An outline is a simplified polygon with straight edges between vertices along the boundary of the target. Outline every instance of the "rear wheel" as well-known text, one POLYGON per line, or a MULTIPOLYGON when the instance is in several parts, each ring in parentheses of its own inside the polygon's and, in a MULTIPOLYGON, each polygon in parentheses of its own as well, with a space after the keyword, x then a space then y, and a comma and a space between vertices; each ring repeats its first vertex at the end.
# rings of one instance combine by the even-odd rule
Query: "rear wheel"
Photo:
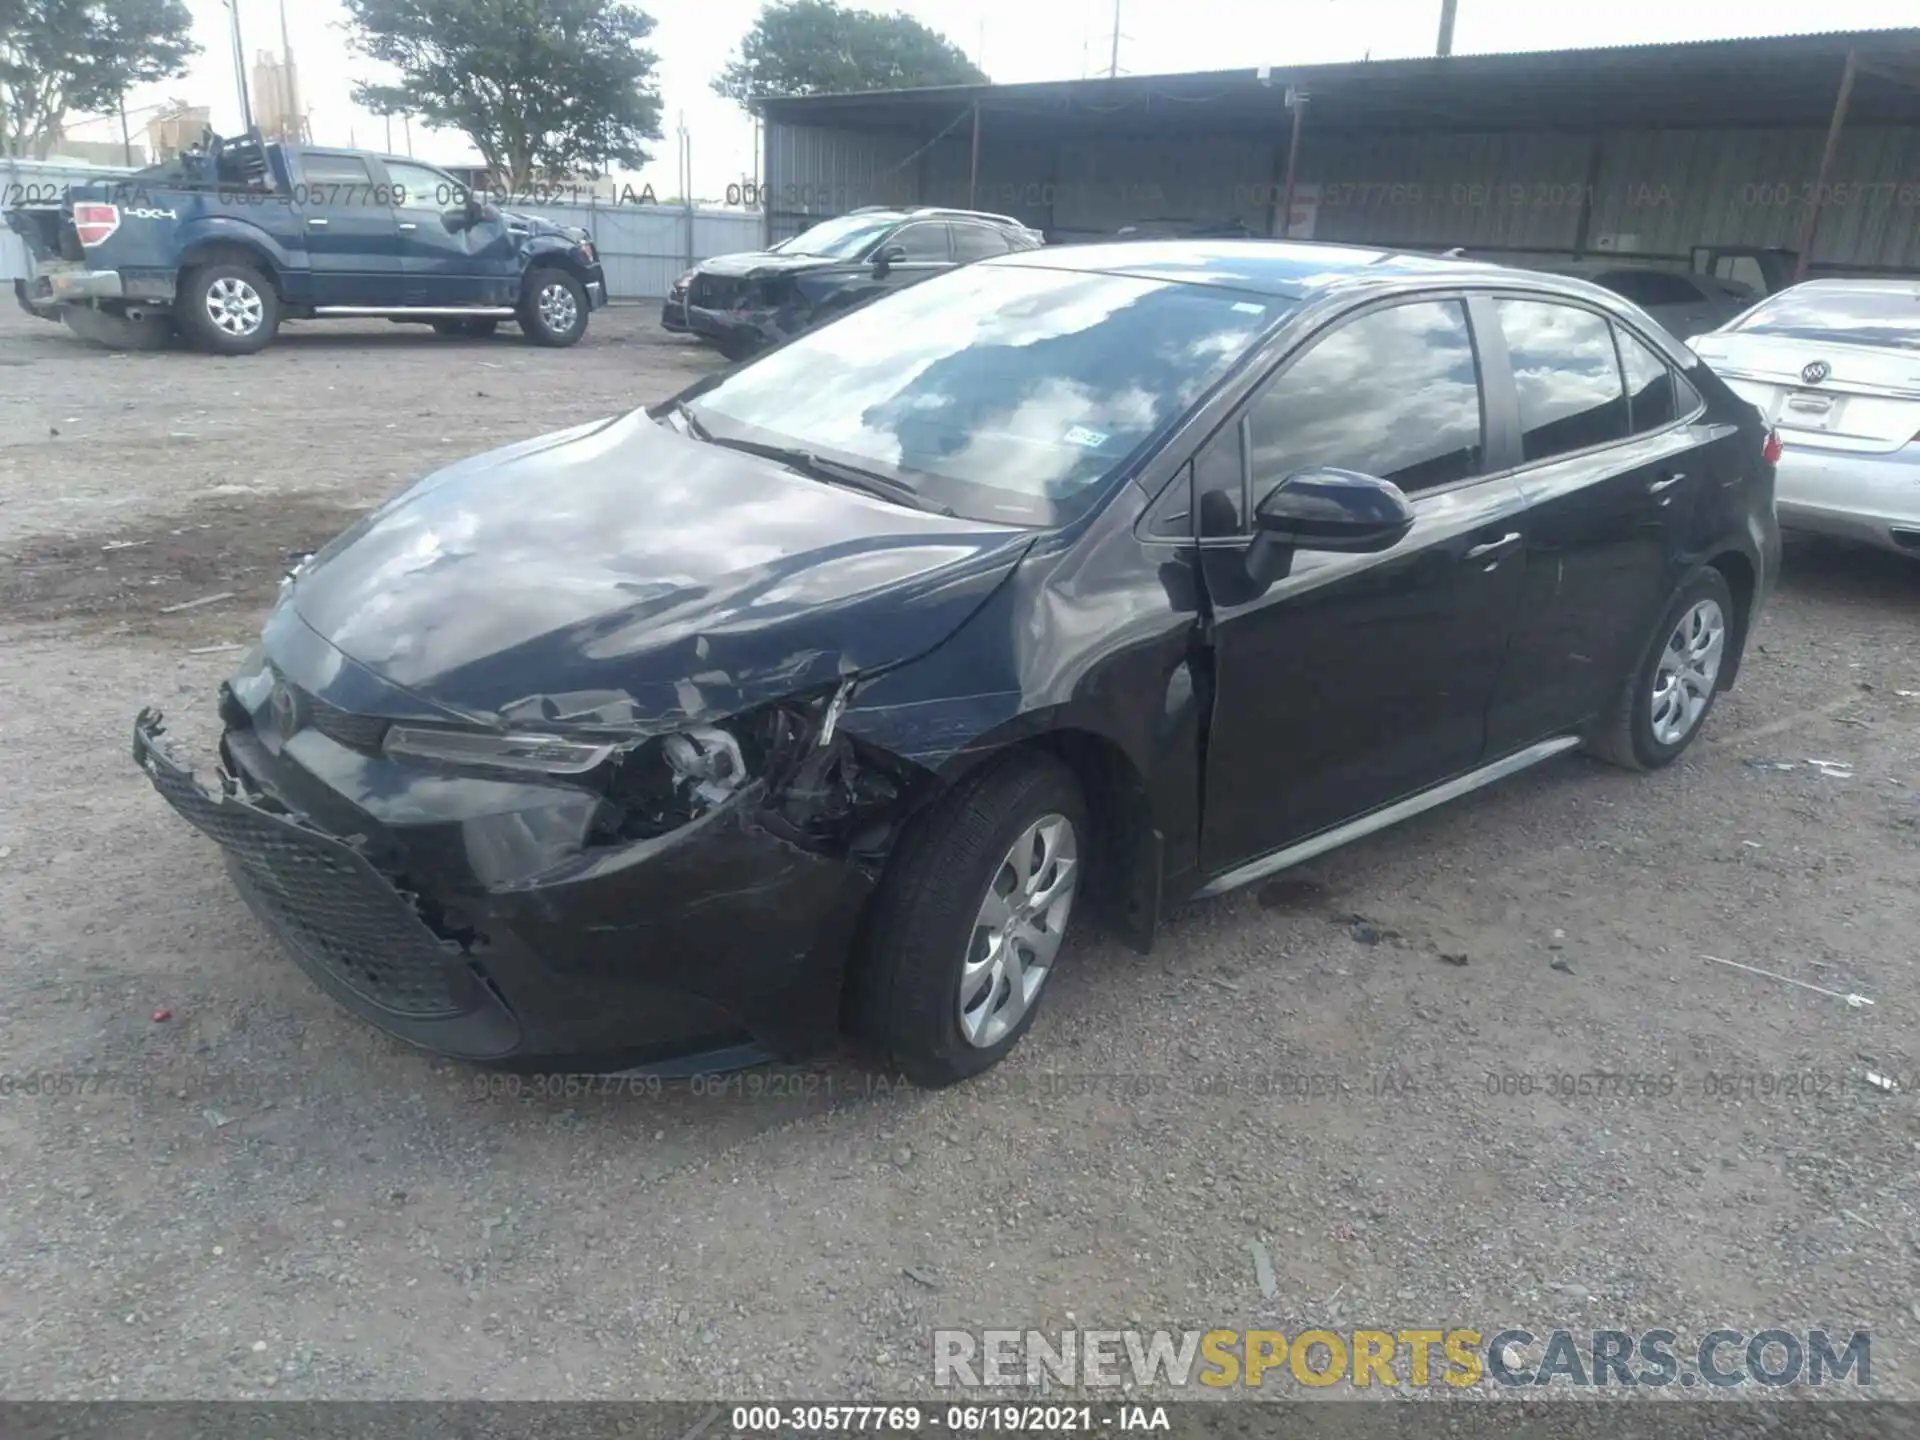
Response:
POLYGON ((485 338, 491 336, 497 331, 498 319, 483 317, 434 320, 432 327, 437 334, 448 337, 465 338, 485 338))
POLYGON ((1602 759, 1633 769, 1650 770, 1663 767, 1679 756, 1697 736, 1713 705, 1737 616, 1730 588, 1718 569, 1700 568, 1683 582, 1666 609, 1632 675, 1627 680, 1606 729, 1589 746, 1602 759))
POLYGON ((281 320, 280 300, 267 279, 254 267, 233 261, 217 261, 193 268, 182 277, 174 307, 175 320, 182 332, 199 348, 222 355, 251 354, 265 347, 275 336, 281 320))
POLYGON ((850 1030, 873 1061, 927 1088, 948 1085, 985 1070, 1007 1055, 1032 1024, 1067 931, 1081 877, 1081 857, 1088 838, 1084 802, 1074 776, 1050 756, 1023 753, 965 782, 917 820, 897 846, 876 898, 849 991, 850 1030))
POLYGON ((527 276, 519 309, 519 322, 524 333, 536 344, 556 348, 574 345, 584 334, 587 326, 588 304, 584 289, 576 279, 561 270, 535 270, 527 276))

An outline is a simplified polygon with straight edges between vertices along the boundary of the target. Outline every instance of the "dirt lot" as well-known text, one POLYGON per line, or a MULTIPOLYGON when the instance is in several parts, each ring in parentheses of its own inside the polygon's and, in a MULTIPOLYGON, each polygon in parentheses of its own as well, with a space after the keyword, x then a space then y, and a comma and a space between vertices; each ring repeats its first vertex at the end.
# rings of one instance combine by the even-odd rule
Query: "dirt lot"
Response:
POLYGON ((1703 744, 1657 778, 1568 758, 1257 889, 1179 912, 1152 958, 1082 936, 1029 1040, 997 1077, 932 1096, 873 1086, 847 1065, 749 1073, 714 1095, 521 1097, 387 1040, 331 1004, 282 956, 232 895, 210 847, 175 820, 128 759, 131 716, 157 701, 189 744, 209 738, 216 682, 259 626, 289 551, 309 549, 410 479, 455 456, 660 397, 710 362, 636 311, 612 311, 566 353, 387 326, 297 327, 259 358, 105 354, 19 314, 0 320, 0 694, 0 1392, 17 1397, 764 1397, 926 1393, 932 1326, 1469 1326, 1872 1329, 1875 1391, 1920 1396, 1910 1357, 1920 1336, 1920 569, 1862 552, 1796 547, 1738 691, 1724 698, 1703 744), (1655 1093, 1545 1094, 1553 1075, 1641 1074, 1655 1093), (1735 959, 1873 1000, 1860 1008, 1701 959, 1735 959), (1273 1257, 1274 1294, 1256 1284, 1254 1239, 1273 1257))

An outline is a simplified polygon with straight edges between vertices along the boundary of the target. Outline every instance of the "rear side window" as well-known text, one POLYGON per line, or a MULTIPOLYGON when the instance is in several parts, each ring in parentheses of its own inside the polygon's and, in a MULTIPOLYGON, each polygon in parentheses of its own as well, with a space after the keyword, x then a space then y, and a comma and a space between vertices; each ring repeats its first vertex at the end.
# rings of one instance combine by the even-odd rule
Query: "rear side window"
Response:
POLYGON ((1008 253, 1008 246, 998 231, 979 225, 955 224, 950 227, 954 259, 962 263, 1008 253))
POLYGON ((326 185, 371 185, 371 175, 363 159, 356 156, 310 153, 303 153, 301 162, 303 177, 309 184, 326 185))
POLYGON ((1641 434, 1662 428, 1678 418, 1679 400, 1674 373, 1664 360, 1629 331, 1616 327, 1620 356, 1624 366, 1631 429, 1634 434, 1641 434))
POLYGON ((1524 462, 1535 462, 1624 438, 1628 433, 1627 401, 1609 323, 1593 312, 1550 302, 1503 299, 1494 302, 1509 352, 1518 399, 1524 462))
POLYGON ((1254 400, 1250 410, 1252 491, 1256 501, 1289 475, 1309 467, 1342 467, 1391 481, 1409 493, 1451 483, 1482 473, 1484 452, 1482 409, 1475 352, 1464 306, 1456 301, 1421 301, 1372 312, 1343 325, 1313 345, 1254 400))

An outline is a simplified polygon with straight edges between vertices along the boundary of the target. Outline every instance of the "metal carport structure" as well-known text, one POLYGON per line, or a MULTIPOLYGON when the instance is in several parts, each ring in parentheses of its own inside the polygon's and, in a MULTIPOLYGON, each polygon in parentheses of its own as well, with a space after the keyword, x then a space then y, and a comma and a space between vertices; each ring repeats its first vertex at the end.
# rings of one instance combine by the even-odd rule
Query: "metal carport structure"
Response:
POLYGON ((1818 270, 1920 271, 1920 90, 1920 28, 1544 52, 1433 57, 1300 67, 772 99, 764 102, 763 197, 769 239, 862 204, 938 203, 1004 211, 1063 240, 1112 234, 1123 225, 1157 219, 1278 233, 1294 117, 1288 93, 1305 96, 1296 177, 1314 238, 1417 248, 1461 247, 1526 259, 1604 252, 1680 263, 1699 244, 1800 248, 1810 222, 1818 220, 1810 258, 1818 270))

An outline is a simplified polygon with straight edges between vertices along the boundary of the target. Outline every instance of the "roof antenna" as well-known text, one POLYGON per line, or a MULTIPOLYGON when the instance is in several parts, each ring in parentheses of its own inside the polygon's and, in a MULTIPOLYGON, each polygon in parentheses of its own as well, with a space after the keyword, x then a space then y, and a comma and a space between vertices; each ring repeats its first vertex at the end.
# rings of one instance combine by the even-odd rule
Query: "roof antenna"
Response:
POLYGON ((1441 253, 1441 258, 1464 258, 1465 254, 1464 248, 1455 246, 1441 253))

